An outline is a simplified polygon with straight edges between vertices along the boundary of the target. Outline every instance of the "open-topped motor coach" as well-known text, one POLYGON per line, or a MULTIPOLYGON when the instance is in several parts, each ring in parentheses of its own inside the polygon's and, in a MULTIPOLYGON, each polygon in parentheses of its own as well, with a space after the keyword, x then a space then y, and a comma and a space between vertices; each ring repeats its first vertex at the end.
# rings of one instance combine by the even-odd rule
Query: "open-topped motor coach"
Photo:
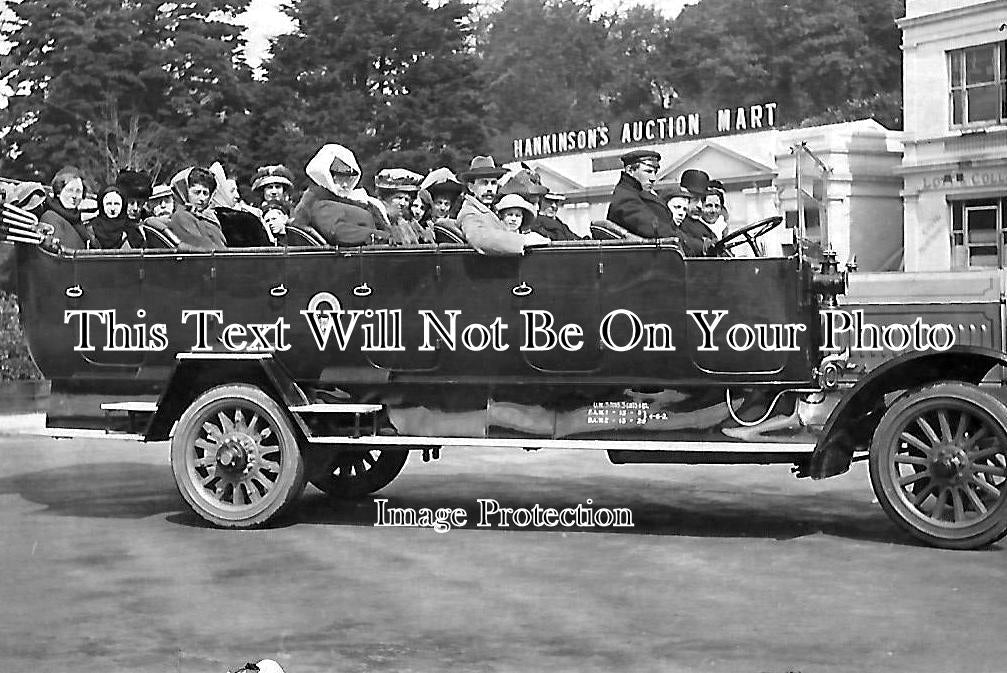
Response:
MULTIPOLYGON (((441 227, 438 244, 410 246, 367 245, 345 248, 322 245, 307 232, 288 232, 288 246, 183 253, 164 241, 140 250, 64 250, 31 235, 30 219, 15 204, 6 204, 4 233, 16 245, 16 276, 22 323, 36 365, 52 383, 54 401, 99 392, 100 405, 54 404, 47 418, 52 434, 95 433, 171 443, 171 464, 179 491, 198 516, 220 527, 263 526, 288 509, 308 482, 335 497, 363 496, 389 485, 412 451, 435 457, 444 445, 602 450, 616 463, 791 463, 799 477, 825 478, 846 471, 853 460, 868 458, 873 487, 884 510, 904 529, 926 543, 959 549, 987 545, 1007 534, 1007 406, 981 382, 1007 359, 1000 351, 950 343, 946 334, 912 325, 879 336, 926 342, 858 377, 847 366, 849 342, 826 353, 835 325, 821 318, 845 289, 846 276, 828 256, 812 263, 804 241, 782 257, 684 257, 675 239, 639 240, 602 221, 593 226, 594 240, 556 242, 510 258, 480 255, 449 227, 441 227)), ((719 253, 780 225, 779 217, 752 224, 720 242, 719 253)))

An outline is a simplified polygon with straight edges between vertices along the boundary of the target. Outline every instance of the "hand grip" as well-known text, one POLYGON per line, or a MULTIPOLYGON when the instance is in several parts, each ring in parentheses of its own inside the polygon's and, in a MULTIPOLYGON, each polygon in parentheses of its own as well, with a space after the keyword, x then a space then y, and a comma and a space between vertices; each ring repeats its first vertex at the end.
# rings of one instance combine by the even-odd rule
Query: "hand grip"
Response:
POLYGON ((533 288, 523 281, 520 285, 516 286, 512 289, 512 295, 519 297, 524 297, 529 295, 533 292, 533 288))

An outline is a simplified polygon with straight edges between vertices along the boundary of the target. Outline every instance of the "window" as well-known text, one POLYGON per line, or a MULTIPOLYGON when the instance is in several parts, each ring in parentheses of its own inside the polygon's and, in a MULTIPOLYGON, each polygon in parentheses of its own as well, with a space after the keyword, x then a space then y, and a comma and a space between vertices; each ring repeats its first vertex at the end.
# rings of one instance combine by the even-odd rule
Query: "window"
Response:
POLYGON ((596 157, 592 158, 592 172, 601 172, 615 170, 621 170, 623 166, 621 159, 617 156, 608 156, 604 157, 596 157))
POLYGON ((952 203, 953 218, 952 223, 952 257, 954 269, 1003 268, 1007 267, 1007 257, 1004 214, 1007 199, 991 199, 993 200, 960 201, 952 203))
POLYGON ((1007 42, 999 42, 956 50, 948 52, 950 64, 950 100, 952 125, 961 126, 987 122, 1004 122, 1007 117, 1007 86, 1004 81, 1007 76, 1007 42))

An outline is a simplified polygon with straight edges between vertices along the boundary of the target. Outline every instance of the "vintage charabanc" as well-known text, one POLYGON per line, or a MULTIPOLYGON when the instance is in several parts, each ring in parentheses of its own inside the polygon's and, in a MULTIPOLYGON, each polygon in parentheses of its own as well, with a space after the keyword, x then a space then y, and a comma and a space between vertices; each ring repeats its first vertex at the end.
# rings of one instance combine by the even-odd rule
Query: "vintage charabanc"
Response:
MULTIPOLYGON (((613 463, 792 463, 799 477, 823 478, 847 471, 852 461, 867 458, 877 500, 896 523, 920 540, 943 547, 975 549, 1007 534, 1007 407, 982 381, 1007 360, 1002 352, 933 339, 859 377, 850 377, 846 349, 822 350, 832 339, 820 314, 844 291, 845 275, 829 257, 813 264, 802 241, 788 257, 684 257, 675 239, 635 240, 608 223, 596 223, 593 240, 555 243, 512 257, 489 257, 472 250, 451 228, 441 228, 437 245, 338 248, 292 231, 287 248, 238 248, 200 253, 162 247, 127 251, 69 250, 39 244, 21 210, 6 207, 4 233, 16 245, 16 272, 21 318, 32 356, 53 387, 53 398, 100 392, 101 409, 54 403, 47 420, 54 434, 95 433, 171 443, 171 464, 180 494, 199 516, 217 526, 240 528, 265 525, 286 510, 309 482, 334 497, 360 497, 389 485, 413 450, 435 458, 443 445, 605 450, 613 463)), ((777 216, 751 225, 722 241, 721 250, 764 233, 782 222, 777 216)))

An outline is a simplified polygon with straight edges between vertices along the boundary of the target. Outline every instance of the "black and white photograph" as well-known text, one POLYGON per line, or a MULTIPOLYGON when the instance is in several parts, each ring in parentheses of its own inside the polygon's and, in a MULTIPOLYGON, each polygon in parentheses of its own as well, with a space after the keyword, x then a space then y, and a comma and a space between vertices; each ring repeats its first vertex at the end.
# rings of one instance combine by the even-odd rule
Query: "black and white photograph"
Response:
POLYGON ((0 0, 0 673, 638 673, 1001 673, 1007 663, 1007 0, 0 0))

